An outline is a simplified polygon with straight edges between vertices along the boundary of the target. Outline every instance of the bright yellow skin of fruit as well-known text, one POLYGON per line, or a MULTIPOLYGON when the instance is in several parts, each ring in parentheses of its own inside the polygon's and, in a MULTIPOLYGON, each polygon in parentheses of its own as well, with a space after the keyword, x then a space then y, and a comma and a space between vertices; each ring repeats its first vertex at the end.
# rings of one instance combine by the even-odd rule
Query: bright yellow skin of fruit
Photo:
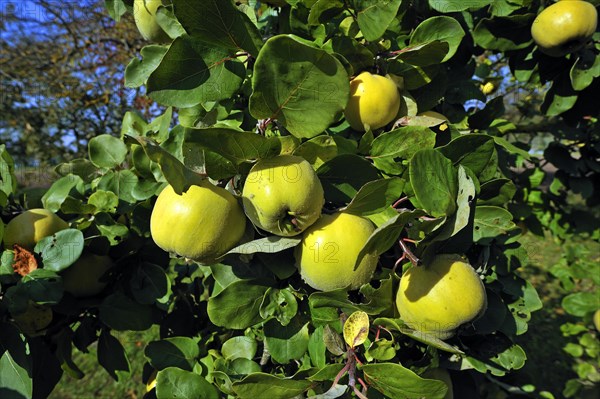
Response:
POLYGON ((443 399, 454 399, 453 392, 453 386, 451 378, 447 370, 442 368, 432 368, 434 369, 429 369, 424 372, 421 376, 423 378, 440 380, 446 384, 448 388, 447 392, 443 399))
POLYGON ((84 252, 76 262, 63 271, 61 273, 63 281, 64 290, 76 297, 85 297, 99 294, 108 284, 104 281, 100 281, 106 272, 114 266, 112 259, 108 256, 102 256, 87 252, 84 252))
POLYGON ((324 215, 315 223, 305 231, 302 241, 295 249, 296 266, 305 282, 313 288, 322 291, 329 291, 343 288, 356 289, 369 282, 378 263, 378 256, 374 254, 367 254, 360 263, 357 269, 353 270, 357 259, 360 252, 375 229, 371 221, 362 217, 342 212, 331 215, 324 215))
POLYGON ((200 185, 192 185, 189 190, 181 195, 177 194, 169 184, 159 195, 150 217, 150 227, 152 238, 159 247, 166 251, 204 263, 212 263, 219 257, 235 246, 242 237, 245 230, 246 219, 242 209, 235 197, 225 189, 213 185, 204 180, 200 185))
POLYGON ((160 26, 156 20, 156 13, 159 6, 163 4, 161 0, 135 0, 133 6, 134 21, 135 21, 137 27, 141 34, 146 40, 158 43, 167 43, 171 41, 169 37, 160 26))
POLYGON ((378 75, 374 75, 368 72, 363 72, 350 81, 350 98, 344 112, 347 121, 354 130, 361 131, 365 131, 365 125, 369 125, 371 129, 377 129, 386 125, 395 119, 399 111, 401 103, 401 97, 397 87, 393 80, 383 76, 378 75))
POLYGON ((458 255, 452 254, 439 255, 429 264, 408 269, 402 276, 396 298, 396 304, 402 320, 409 326, 415 330, 427 333, 441 339, 446 339, 452 337, 459 326, 474 320, 482 314, 487 307, 487 301, 485 289, 481 280, 470 264, 458 255))
POLYGON ((13 245, 17 244, 26 249, 33 250, 36 244, 44 237, 52 235, 61 230, 67 229, 69 227, 67 223, 50 211, 42 208, 36 208, 25 211, 11 220, 5 227, 3 240, 5 249, 12 249, 13 245))
POLYGON ((600 309, 596 311, 593 316, 593 323, 596 329, 596 330, 600 332, 600 309))
POLYGON ((23 333, 32 336, 43 335, 46 328, 52 322, 53 314, 52 309, 46 306, 37 304, 30 301, 25 312, 13 316, 15 323, 23 333))
POLYGON ((268 232, 281 236, 293 236, 299 234, 315 222, 319 218, 324 202, 324 192, 320 181, 311 165, 302 157, 290 155, 281 155, 276 157, 259 161, 254 165, 245 181, 242 194, 243 205, 249 219, 258 227, 268 232))
POLYGON ((567 54, 578 50, 591 38, 597 27, 597 11, 593 5, 585 1, 559 1, 546 8, 537 16, 532 25, 531 30, 532 37, 542 52, 553 57, 561 57, 567 54))

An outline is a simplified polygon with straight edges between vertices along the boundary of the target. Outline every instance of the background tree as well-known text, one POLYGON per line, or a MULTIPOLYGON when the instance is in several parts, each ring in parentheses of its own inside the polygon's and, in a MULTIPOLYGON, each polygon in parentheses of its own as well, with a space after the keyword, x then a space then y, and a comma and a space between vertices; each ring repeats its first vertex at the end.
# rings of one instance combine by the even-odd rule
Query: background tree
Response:
POLYGON ((84 156, 89 138, 105 133, 116 134, 126 111, 136 109, 149 116, 156 110, 143 95, 143 90, 124 87, 124 69, 129 59, 137 53, 144 42, 129 15, 117 23, 107 15, 103 1, 95 0, 58 2, 42 0, 2 3, 2 35, 0 39, 0 84, 2 97, 0 104, 0 138, 8 147, 19 165, 53 164, 84 156))

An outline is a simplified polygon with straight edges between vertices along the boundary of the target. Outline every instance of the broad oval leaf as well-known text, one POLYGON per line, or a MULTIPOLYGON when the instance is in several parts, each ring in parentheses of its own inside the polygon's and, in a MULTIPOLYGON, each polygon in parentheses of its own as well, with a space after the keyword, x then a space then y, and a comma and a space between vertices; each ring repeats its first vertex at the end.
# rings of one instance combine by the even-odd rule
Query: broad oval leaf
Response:
POLYGON ((422 398, 437 399, 443 399, 447 392, 448 388, 443 381, 424 379, 420 377, 409 369, 405 368, 399 364, 391 363, 380 363, 376 364, 366 364, 361 367, 364 374, 366 384, 382 393, 388 397, 398 399, 418 399, 422 398))
POLYGON ((103 135, 97 136, 91 139, 88 144, 89 156, 91 161, 95 166, 107 168, 112 168, 117 166, 124 162, 127 152, 127 146, 119 139, 110 135, 105 134, 103 135))
POLYGON ((52 236, 45 237, 36 244, 34 251, 41 256, 45 269, 58 272, 68 267, 76 261, 80 256, 83 250, 84 244, 84 237, 81 231, 74 229, 68 229, 57 232, 52 236))
POLYGON ((336 58, 325 51, 311 45, 292 35, 280 35, 270 38, 261 50, 255 64, 252 82, 253 92, 250 98, 249 112, 257 119, 275 119, 295 136, 301 138, 311 138, 321 133, 334 122, 347 103, 350 89, 348 76, 343 66, 336 58))
POLYGON ((410 181, 415 194, 419 202, 428 213, 435 217, 446 216, 450 216, 455 212, 457 207, 456 202, 458 191, 458 178, 457 171, 450 160, 444 156, 437 150, 430 149, 420 151, 415 154, 411 160, 410 165, 410 181))
POLYGON ((156 396, 159 399, 220 399, 221 397, 217 389, 199 374, 173 367, 169 367, 159 371, 157 375, 156 396))

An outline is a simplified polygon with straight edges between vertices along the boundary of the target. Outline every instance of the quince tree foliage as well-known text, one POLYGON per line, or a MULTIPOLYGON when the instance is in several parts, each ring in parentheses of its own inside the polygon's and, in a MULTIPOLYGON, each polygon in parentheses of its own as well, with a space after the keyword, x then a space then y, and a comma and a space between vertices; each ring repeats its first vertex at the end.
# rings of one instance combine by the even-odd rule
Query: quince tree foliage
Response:
MULTIPOLYGON (((527 264, 527 250, 518 242, 523 230, 515 222, 524 219, 563 226, 559 208, 536 186, 538 169, 527 175, 518 174, 524 165, 537 164, 526 143, 509 140, 520 128, 505 119, 505 91, 479 90, 482 85, 511 79, 536 88, 548 84, 540 111, 568 134, 589 134, 580 151, 598 151, 595 112, 599 73, 598 40, 560 58, 540 53, 529 31, 541 5, 530 1, 289 0, 274 2, 215 0, 171 0, 147 13, 170 39, 148 44, 126 67, 125 86, 145 88, 147 95, 166 110, 151 122, 132 112, 124 117, 121 132, 108 132, 89 141, 89 157, 56 166, 59 178, 40 199, 17 192, 11 156, 0 146, 0 204, 6 224, 24 209, 43 207, 59 216, 69 227, 39 240, 31 251, 18 245, 4 247, 0 267, 0 390, 22 398, 47 397, 64 372, 78 379, 84 375, 72 357, 97 342, 99 363, 117 381, 129 378, 131 371, 127 356, 115 333, 127 330, 141 331, 158 324, 161 336, 145 348, 144 379, 153 379, 146 397, 254 398, 268 396, 273 399, 308 397, 444 398, 452 388, 456 397, 478 397, 487 379, 510 388, 509 374, 523 367, 527 357, 515 338, 527 332, 531 313, 542 306, 533 285, 519 276, 519 268, 527 264), (276 235, 254 226, 246 216, 243 238, 207 259, 189 259, 161 249, 149 231, 156 198, 168 184, 177 196, 198 185, 220 185, 240 202, 245 181, 255 163, 284 155, 300 156, 311 165, 322 188, 323 198, 309 198, 308 209, 318 203, 321 214, 349 213, 374 225, 366 241, 350 237, 315 243, 308 249, 324 267, 334 267, 339 254, 356 253, 353 269, 365 258, 379 257, 375 269, 359 287, 320 291, 303 281, 294 255, 304 235, 276 235), (394 304, 402 274, 411 267, 427 267, 440 253, 460 256, 484 284, 485 308, 450 334, 422 331, 413 319, 409 328, 394 304), (353 78, 364 72, 384 76, 396 85, 401 101, 394 119, 374 128, 367 123, 355 131, 345 118, 353 78), (113 260, 87 296, 66 291, 62 275, 81 258, 92 254, 113 260), (494 76, 485 60, 505 60, 505 76, 494 76), (27 330, 19 323, 31 308, 44 309, 44 324, 30 314, 27 330), (427 377, 429 369, 447 369, 453 384, 427 377)), ((545 151, 566 171, 549 190, 580 190, 590 202, 599 186, 578 179, 588 172, 597 178, 598 162, 568 163, 569 149, 559 142, 545 151)), ((198 219, 198 209, 181 207, 193 217, 160 222, 162 229, 194 234, 194 226, 178 224, 198 219)), ((106 0, 107 10, 116 20, 135 9, 131 0, 106 0)), ((283 212, 287 228, 297 227, 303 207, 283 212)), ((376 103, 387 100, 365 86, 364 98, 376 103)), ((290 169, 284 180, 293 182, 302 177, 290 169)), ((283 184, 275 189, 285 195, 291 188, 283 184)), ((226 238, 228 230, 213 222, 226 238)))

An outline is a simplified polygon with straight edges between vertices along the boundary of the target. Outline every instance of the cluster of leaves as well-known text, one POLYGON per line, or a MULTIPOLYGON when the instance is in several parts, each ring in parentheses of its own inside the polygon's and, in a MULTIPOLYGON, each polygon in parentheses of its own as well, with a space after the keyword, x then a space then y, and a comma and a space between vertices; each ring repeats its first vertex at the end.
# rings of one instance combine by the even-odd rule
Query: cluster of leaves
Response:
MULTIPOLYGON (((134 112, 124 115, 120 138, 104 134, 89 141, 89 157, 57 166, 61 176, 42 197, 43 206, 69 220, 71 228, 48 239, 54 246, 109 255, 118 264, 107 277, 111 282, 101 295, 78 300, 63 292, 60 275, 77 257, 39 245, 33 255, 41 267, 23 277, 15 275, 12 249, 5 249, 0 270, 0 343, 0 393, 11 390, 24 397, 45 397, 64 371, 77 378, 82 375, 70 354, 98 341, 98 362, 116 379, 126 378, 130 368, 125 352, 111 331, 144 330, 157 323, 162 337, 146 346, 147 376, 157 370, 157 387, 148 397, 254 397, 291 398, 300 396, 334 398, 368 385, 370 398, 443 398, 448 390, 444 382, 420 377, 426 370, 440 367, 452 370, 457 397, 479 397, 483 374, 499 378, 523 366, 527 355, 513 339, 526 332, 531 313, 542 306, 534 288, 515 271, 527 262, 527 253, 518 241, 521 231, 507 205, 518 190, 507 176, 517 161, 531 160, 530 154, 502 137, 514 127, 502 117, 505 111, 502 96, 488 100, 473 77, 477 64, 473 56, 486 50, 506 52, 519 79, 560 82, 543 71, 562 62, 538 54, 528 30, 537 9, 524 1, 356 1, 288 0, 286 6, 274 8, 254 1, 173 0, 172 6, 159 8, 157 20, 174 41, 168 45, 147 45, 127 67, 124 83, 131 88, 146 85, 148 96, 169 109, 150 123, 134 112), (167 182, 180 192, 201 176, 208 177, 237 193, 255 160, 290 153, 304 157, 316 170, 325 190, 326 212, 341 209, 369 218, 378 227, 365 246, 382 256, 373 280, 356 291, 315 292, 302 281, 295 268, 291 248, 298 240, 277 240, 250 230, 245 243, 211 266, 169 257, 153 243, 148 229, 153 200, 167 182), (407 328, 393 305, 400 273, 395 262, 409 252, 426 262, 437 253, 464 253, 485 282, 489 307, 480 319, 462 328, 458 336, 445 341, 407 328), (402 88, 403 116, 392 126, 363 134, 350 129, 342 114, 348 98, 350 77, 364 70, 391 74, 402 88), (29 302, 51 307, 54 321, 37 336, 25 336, 15 327, 13 317, 29 302), (372 329, 355 346, 342 340, 345 319, 358 310, 367 315, 372 329), (417 114, 434 109, 446 114, 450 121, 417 114), (486 102, 484 109, 468 109, 464 104, 471 100, 486 102)), ((3 150, 0 205, 7 206, 15 190, 10 158, 3 150)), ((550 114, 582 109, 577 102, 564 109, 558 105, 561 91, 550 89, 544 110, 550 114)), ((131 1, 107 0, 108 11, 117 19, 131 8, 131 1)), ((565 60, 578 63, 574 54, 565 60)))
POLYGON ((598 331, 593 321, 594 314, 600 307, 600 267, 597 254, 592 253, 581 244, 575 244, 566 247, 566 251, 560 260, 550 271, 560 282, 562 287, 567 294, 562 300, 562 307, 567 313, 575 318, 576 322, 567 322, 561 326, 561 331, 565 337, 571 337, 572 342, 567 343, 563 349, 574 358, 573 369, 577 376, 567 382, 563 395, 568 398, 573 397, 587 391, 592 395, 597 394, 597 385, 600 381, 600 345, 598 339, 598 331))

